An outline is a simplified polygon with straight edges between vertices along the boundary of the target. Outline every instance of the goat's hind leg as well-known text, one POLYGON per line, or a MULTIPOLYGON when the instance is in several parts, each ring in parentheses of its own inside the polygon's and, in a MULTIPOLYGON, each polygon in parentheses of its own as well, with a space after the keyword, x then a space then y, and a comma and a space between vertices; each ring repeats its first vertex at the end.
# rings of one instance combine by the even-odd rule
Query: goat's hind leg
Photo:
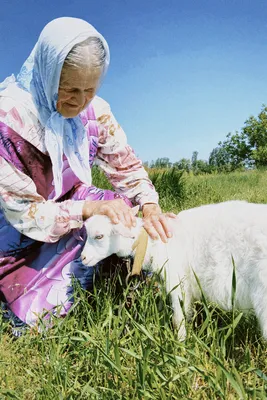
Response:
POLYGON ((263 338, 267 341, 267 286, 266 288, 265 286, 264 291, 258 289, 254 294, 253 299, 253 304, 255 313, 260 326, 263 338))
POLYGON ((254 273, 249 283, 248 290, 253 308, 260 326, 261 328, 262 334, 265 340, 267 340, 267 263, 266 258, 264 258, 258 262, 257 266, 257 270, 254 269, 254 273))

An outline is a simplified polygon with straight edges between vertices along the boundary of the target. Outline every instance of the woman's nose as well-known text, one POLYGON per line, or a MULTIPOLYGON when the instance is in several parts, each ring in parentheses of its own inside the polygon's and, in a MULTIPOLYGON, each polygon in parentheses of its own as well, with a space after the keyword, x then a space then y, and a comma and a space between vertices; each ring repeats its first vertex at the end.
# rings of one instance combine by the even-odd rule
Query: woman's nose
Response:
POLYGON ((85 102, 85 93, 81 91, 80 92, 76 94, 75 98, 76 98, 77 105, 82 106, 85 102))

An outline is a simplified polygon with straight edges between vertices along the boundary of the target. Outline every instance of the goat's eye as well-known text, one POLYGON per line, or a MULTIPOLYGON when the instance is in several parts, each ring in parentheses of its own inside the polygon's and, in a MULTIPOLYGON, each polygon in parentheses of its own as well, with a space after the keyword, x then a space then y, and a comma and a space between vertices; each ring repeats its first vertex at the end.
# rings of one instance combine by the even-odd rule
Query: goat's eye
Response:
POLYGON ((102 234, 98 235, 96 235, 95 238, 95 240, 100 240, 105 236, 102 234))

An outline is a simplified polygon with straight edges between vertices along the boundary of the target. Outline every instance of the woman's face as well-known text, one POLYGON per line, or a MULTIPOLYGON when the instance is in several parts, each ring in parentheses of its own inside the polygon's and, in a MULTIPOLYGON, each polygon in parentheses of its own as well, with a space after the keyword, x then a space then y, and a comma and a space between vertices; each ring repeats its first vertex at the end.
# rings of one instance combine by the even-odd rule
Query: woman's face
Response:
POLYGON ((85 109, 88 104, 93 98, 99 85, 101 74, 101 68, 81 69, 63 68, 61 75, 59 86, 57 105, 57 110, 60 114, 66 118, 72 118, 77 116, 81 111, 85 109))

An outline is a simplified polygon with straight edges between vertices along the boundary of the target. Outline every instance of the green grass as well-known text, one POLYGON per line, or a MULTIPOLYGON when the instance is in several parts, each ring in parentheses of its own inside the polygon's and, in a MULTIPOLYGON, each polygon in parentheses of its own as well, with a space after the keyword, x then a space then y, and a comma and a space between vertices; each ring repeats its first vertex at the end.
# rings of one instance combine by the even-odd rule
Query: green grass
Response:
MULTIPOLYGON (((10 334, 10 325, 0 317, 0 399, 39 400, 70 399, 180 399, 267 399, 267 351, 253 315, 244 315, 236 311, 227 313, 204 301, 195 305, 193 319, 188 324, 188 338, 183 344, 177 341, 171 322, 172 311, 168 295, 155 276, 146 280, 134 294, 129 307, 130 290, 123 285, 120 291, 119 276, 97 282, 94 293, 90 295, 77 289, 76 294, 77 298, 73 309, 65 319, 55 320, 53 328, 42 334, 32 330, 19 339, 14 339, 10 334)), ((161 172, 154 170, 154 181, 161 195, 161 204, 164 209, 177 211, 202 204, 232 199, 244 199, 256 202, 267 202, 266 172, 253 172, 197 176, 171 174, 162 178, 161 172), (174 184, 180 186, 172 188, 174 184)), ((95 171, 94 184, 107 187, 105 179, 95 171)))
POLYGON ((187 191, 185 200, 182 206, 184 208, 188 208, 197 206, 201 204, 217 203, 217 202, 229 200, 246 200, 250 202, 261 203, 267 202, 267 171, 249 171, 247 172, 235 172, 228 174, 201 175, 197 176, 192 175, 187 177, 186 182, 187 191))

